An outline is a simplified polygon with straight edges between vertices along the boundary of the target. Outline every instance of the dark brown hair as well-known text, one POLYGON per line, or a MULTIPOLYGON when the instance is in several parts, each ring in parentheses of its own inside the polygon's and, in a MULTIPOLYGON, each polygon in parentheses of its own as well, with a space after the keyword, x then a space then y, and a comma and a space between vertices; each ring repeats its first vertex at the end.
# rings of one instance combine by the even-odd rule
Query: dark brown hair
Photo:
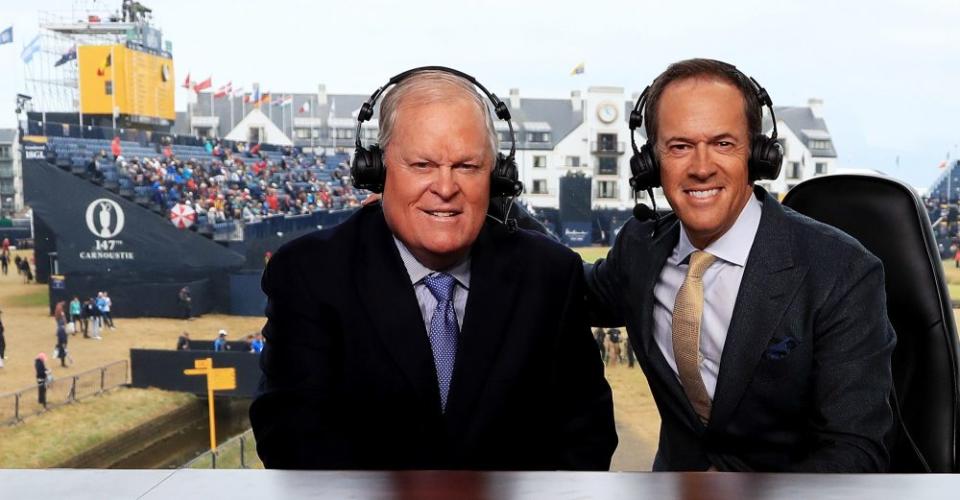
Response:
POLYGON ((743 96, 745 105, 745 113, 751 144, 754 136, 762 134, 762 105, 757 95, 757 89, 749 78, 732 65, 718 60, 697 58, 680 61, 672 64, 656 78, 650 87, 645 105, 644 114, 645 128, 649 143, 656 144, 658 129, 658 105, 664 89, 673 82, 689 79, 698 78, 721 80, 730 84, 737 88, 743 96))

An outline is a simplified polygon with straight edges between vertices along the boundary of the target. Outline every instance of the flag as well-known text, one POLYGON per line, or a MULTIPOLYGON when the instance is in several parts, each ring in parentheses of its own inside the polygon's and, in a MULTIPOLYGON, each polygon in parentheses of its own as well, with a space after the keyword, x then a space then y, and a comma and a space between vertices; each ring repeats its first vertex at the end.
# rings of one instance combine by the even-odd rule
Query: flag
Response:
POLYGON ((281 106, 283 106, 292 105, 293 101, 293 99, 292 95, 285 95, 281 101, 281 106))
POLYGON ((190 73, 188 72, 185 80, 183 84, 182 85, 183 88, 190 89, 191 87, 191 82, 190 73))
POLYGON ((77 59, 77 50, 76 45, 72 45, 67 52, 62 55, 60 59, 56 62, 54 66, 58 67, 72 60, 77 59))
POLYGON ((942 169, 946 167, 948 162, 945 160, 943 161, 941 161, 938 166, 939 169, 942 169))
POLYGON ((21 58, 25 64, 29 64, 36 53, 40 51, 41 45, 40 41, 40 37, 38 34, 23 50, 21 54, 21 58))
POLYGON ((232 92, 232 82, 228 82, 227 84, 223 85, 219 88, 217 90, 214 95, 214 98, 220 98, 225 97, 232 92))
POLYGON ((585 70, 585 62, 581 62, 572 70, 570 74, 571 76, 575 75, 584 74, 585 70))
POLYGON ((194 92, 199 93, 204 90, 208 89, 212 87, 212 77, 208 77, 208 78, 200 82, 193 85, 194 92))
POLYGON ((1 32, 0 33, 0 45, 4 44, 13 43, 13 27, 11 26, 1 32))
MULTIPOLYGON (((235 97, 244 95, 244 89, 241 87, 233 89, 232 88, 232 93, 231 98, 235 98, 235 97)), ((243 98, 246 99, 246 97, 243 98)))
POLYGON ((243 96, 243 103, 246 104, 253 102, 253 95, 251 94, 246 94, 244 95, 243 96))
POLYGON ((301 105, 298 110, 299 113, 309 113, 310 111, 311 106, 310 105, 310 101, 308 100, 301 105))
POLYGON ((263 93, 260 97, 256 102, 257 106, 258 105, 266 104, 270 102, 271 97, 270 93, 263 93))
POLYGON ((284 102, 284 97, 282 94, 277 96, 272 100, 271 104, 276 106, 277 105, 282 105, 284 102))

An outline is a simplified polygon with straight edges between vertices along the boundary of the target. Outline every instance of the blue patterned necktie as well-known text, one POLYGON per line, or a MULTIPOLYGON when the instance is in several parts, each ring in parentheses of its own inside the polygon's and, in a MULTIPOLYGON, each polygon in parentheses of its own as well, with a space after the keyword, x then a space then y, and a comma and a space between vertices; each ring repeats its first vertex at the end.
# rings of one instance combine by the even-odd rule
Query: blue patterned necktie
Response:
POLYGON ((445 411, 448 394, 453 372, 457 348, 457 340, 459 329, 453 302, 453 293, 456 281, 451 275, 444 273, 437 273, 424 278, 425 284, 437 301, 437 305, 432 316, 428 335, 432 349, 437 375, 442 409, 445 411))

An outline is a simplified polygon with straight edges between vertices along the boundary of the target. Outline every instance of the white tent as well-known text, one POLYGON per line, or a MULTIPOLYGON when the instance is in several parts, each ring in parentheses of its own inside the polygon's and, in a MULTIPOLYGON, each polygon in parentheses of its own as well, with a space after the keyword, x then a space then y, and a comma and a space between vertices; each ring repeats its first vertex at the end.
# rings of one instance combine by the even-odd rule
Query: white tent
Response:
POLYGON ((293 142, 258 108, 253 108, 225 137, 226 140, 271 144, 285 146, 293 146, 293 142))

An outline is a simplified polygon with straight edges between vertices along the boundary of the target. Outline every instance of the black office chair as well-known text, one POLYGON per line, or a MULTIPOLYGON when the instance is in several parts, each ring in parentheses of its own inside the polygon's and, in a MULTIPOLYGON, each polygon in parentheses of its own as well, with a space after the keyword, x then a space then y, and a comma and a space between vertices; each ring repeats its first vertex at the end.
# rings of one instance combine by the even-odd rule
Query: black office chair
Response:
POLYGON ((884 263, 888 313, 897 335, 897 343, 893 358, 894 394, 892 398, 898 422, 895 436, 891 436, 891 472, 960 472, 958 453, 960 446, 960 391, 958 387, 960 350, 952 308, 937 247, 925 208, 911 187, 894 179, 879 176, 843 174, 817 177, 801 183, 790 191, 784 199, 783 204, 807 216, 841 229, 858 240, 884 263))

